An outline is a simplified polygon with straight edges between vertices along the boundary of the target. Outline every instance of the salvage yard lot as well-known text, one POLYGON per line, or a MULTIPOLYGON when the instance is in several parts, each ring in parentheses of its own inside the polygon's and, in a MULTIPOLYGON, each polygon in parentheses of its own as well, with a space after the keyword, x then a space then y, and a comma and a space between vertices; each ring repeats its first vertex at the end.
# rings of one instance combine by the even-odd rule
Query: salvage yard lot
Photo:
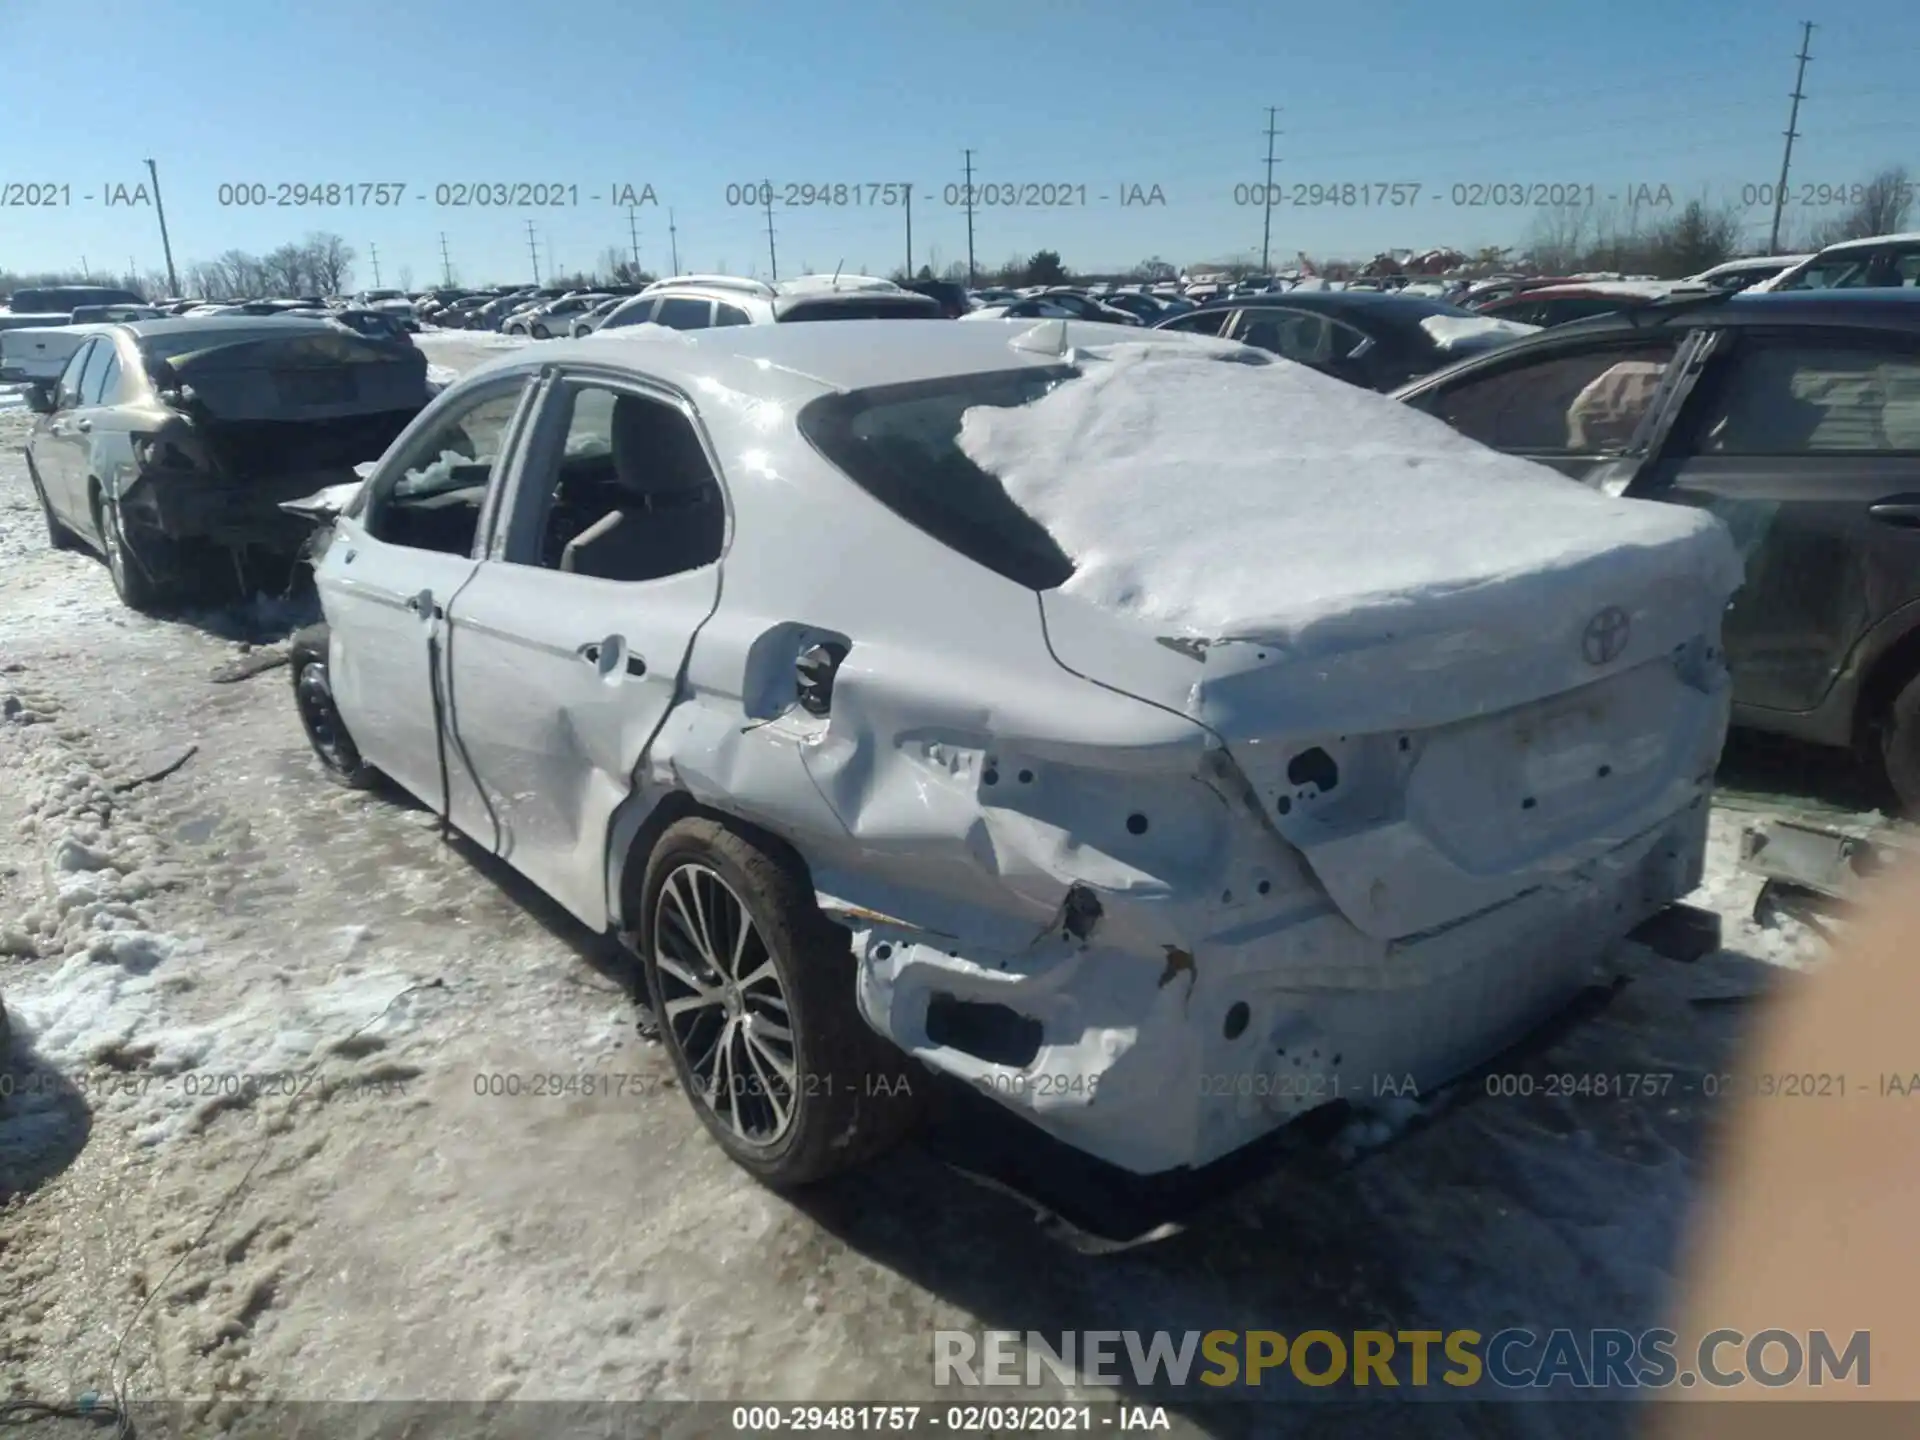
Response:
MULTIPOLYGON (((1532 1075, 1672 1074, 1664 1094, 1490 1096, 1469 1084, 1403 1130, 1392 1114, 1223 1196, 1168 1240, 1115 1255, 1089 1255, 942 1161, 956 1142, 944 1133, 835 1185, 789 1200, 757 1187, 708 1140, 658 1047, 640 1037, 618 958, 509 873, 395 798, 329 786, 310 759, 281 670, 216 682, 305 616, 274 602, 169 621, 121 608, 96 557, 50 552, 18 451, 29 417, 0 412, 0 993, 31 1035, 0 1130, 0 1370, 21 1395, 58 1398, 124 1381, 129 1397, 931 1399, 935 1329, 1359 1329, 1646 1326, 1664 1319, 1685 1210, 1709 1157, 1717 1112, 1700 1077, 1731 1069, 1752 996, 1815 953, 1810 936, 1749 923, 1756 887, 1733 868, 1742 811, 1716 815, 1704 897, 1727 917, 1725 950, 1686 967, 1623 945, 1595 982, 1622 981, 1603 1011, 1525 1063, 1532 1075)), ((1618 1433, 1620 1414, 1556 1405, 1424 1415, 1421 1434, 1580 1436, 1618 1433)), ((1248 1413, 1169 1395, 1185 1426, 1239 1434, 1248 1413)), ((464 370, 503 343, 428 337, 431 363, 464 370)))

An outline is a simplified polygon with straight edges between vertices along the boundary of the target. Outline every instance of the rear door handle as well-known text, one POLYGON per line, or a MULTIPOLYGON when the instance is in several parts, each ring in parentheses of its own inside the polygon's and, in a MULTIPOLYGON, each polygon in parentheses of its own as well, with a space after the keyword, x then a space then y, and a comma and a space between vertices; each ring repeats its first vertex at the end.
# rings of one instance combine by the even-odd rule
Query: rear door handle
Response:
POLYGON ((409 598, 405 603, 405 608, 423 618, 429 615, 433 618, 443 618, 444 614, 442 607, 434 603, 430 592, 424 591, 409 598))
POLYGON ((1876 521, 1902 528, 1920 528, 1920 496, 1896 496, 1870 506, 1868 513, 1876 521))

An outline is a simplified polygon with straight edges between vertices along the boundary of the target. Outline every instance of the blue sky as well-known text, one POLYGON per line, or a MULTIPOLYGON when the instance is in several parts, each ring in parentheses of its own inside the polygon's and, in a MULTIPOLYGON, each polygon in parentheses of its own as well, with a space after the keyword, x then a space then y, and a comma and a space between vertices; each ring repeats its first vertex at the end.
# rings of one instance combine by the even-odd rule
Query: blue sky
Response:
MULTIPOLYGON (((770 273, 764 213, 728 203, 728 185, 913 182, 913 262, 966 260, 965 211, 945 202, 972 146, 977 184, 1067 187, 1079 206, 977 210, 974 253, 983 265, 1051 246, 1076 270, 1260 255, 1263 211, 1233 193, 1264 178, 1266 106, 1279 105, 1276 180, 1291 185, 1377 186, 1368 205, 1280 205, 1273 213, 1272 256, 1364 256, 1390 246, 1507 244, 1525 237, 1532 210, 1468 201, 1471 187, 1591 186, 1597 200, 1665 185, 1677 204, 1703 191, 1738 202, 1776 178, 1801 19, 1816 21, 1794 180, 1843 187, 1892 162, 1920 166, 1911 112, 1920 10, 1911 0, 1854 0, 1823 15, 1780 0, 1616 0, 1588 6, 1467 0, 1366 5, 1050 0, 931 6, 816 0, 804 5, 697 0, 668 9, 622 0, 327 0, 91 1, 82 22, 15 0, 0 7, 0 184, 68 185, 70 204, 0 210, 0 268, 161 266, 153 210, 105 204, 111 186, 144 182, 146 156, 156 159, 179 265, 233 248, 259 252, 318 228, 342 233, 358 252, 355 282, 371 285, 374 247, 385 284, 438 282, 443 234, 461 282, 529 279, 528 219, 541 245, 540 270, 590 268, 609 245, 629 246, 628 213, 610 200, 619 184, 658 199, 637 213, 641 263, 666 269, 672 209, 681 269, 770 273), (304 207, 221 205, 221 185, 404 185, 398 206, 304 207), (439 187, 499 183, 577 187, 578 202, 536 209, 438 205, 439 187), (1119 204, 1132 186, 1165 203, 1119 204)), ((775 207, 778 271, 895 268, 908 256, 904 208, 775 207)), ((1749 211, 1763 241, 1768 209, 1749 211)))

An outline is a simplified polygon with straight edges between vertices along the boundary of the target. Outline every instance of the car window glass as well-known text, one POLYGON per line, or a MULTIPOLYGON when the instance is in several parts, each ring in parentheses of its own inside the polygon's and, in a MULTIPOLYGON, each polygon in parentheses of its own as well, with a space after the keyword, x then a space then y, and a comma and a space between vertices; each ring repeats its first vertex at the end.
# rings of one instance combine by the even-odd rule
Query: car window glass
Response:
POLYGON ((1073 562, 1045 527, 1019 507, 1000 480, 980 467, 958 444, 965 414, 976 406, 1015 407, 1035 401, 1075 372, 1047 367, 913 383, 826 397, 804 407, 799 418, 801 432, 854 482, 910 524, 968 558, 1021 585, 1036 589, 1058 588, 1074 573, 1073 562))
POLYGON ((1898 254, 1892 259, 1892 272, 1888 278, 1888 284, 1903 287, 1920 286, 1920 251, 1911 251, 1898 254))
POLYGON ((1711 455, 1768 455, 1920 451, 1920 357, 1863 347, 1781 343, 1752 344, 1735 353, 1695 427, 1697 453, 1711 455))
POLYGON ((619 309, 617 313, 610 314, 601 328, 612 329, 647 323, 655 310, 658 301, 649 299, 635 305, 630 309, 619 309))
POLYGON ((99 352, 107 357, 105 365, 91 369, 85 378, 82 403, 88 405, 109 405, 117 399, 120 375, 120 366, 117 352, 110 342, 102 341, 99 345, 99 352))
POLYGON ((1491 375, 1468 378, 1444 390, 1429 406, 1431 412, 1471 438, 1500 450, 1579 454, 1615 453, 1624 448, 1645 416, 1675 347, 1671 339, 1629 347, 1612 346, 1503 367, 1491 375))
POLYGON ((1242 312, 1231 338, 1306 365, 1323 367, 1340 358, 1335 325, 1322 315, 1277 309, 1256 309, 1242 312))
POLYGON ((728 326, 747 325, 751 323, 749 315, 738 307, 716 301, 714 325, 719 326, 728 326))
POLYGON ((97 403, 99 384, 113 355, 112 345, 104 339, 97 338, 88 346, 88 357, 77 388, 77 404, 90 405, 97 403))
POLYGON ((680 330, 707 328, 711 322, 712 301, 685 297, 663 297, 653 323, 680 330))
POLYGON ((1163 328, 1174 331, 1213 336, 1218 336, 1232 312, 1223 310, 1188 314, 1168 322, 1163 328))
POLYGON ((527 463, 525 488, 540 499, 528 522, 539 539, 534 548, 509 543, 508 555, 562 573, 633 583, 659 579, 715 563, 720 557, 725 531, 725 500, 693 424, 679 409, 658 400, 586 383, 558 390, 551 403, 565 407, 565 424, 547 432, 550 443, 527 463))
POLYGON ((382 474, 392 479, 375 501, 367 520, 369 533, 390 543, 463 555, 471 554, 483 501, 510 424, 520 404, 524 383, 489 391, 454 409, 424 433, 407 442, 404 450, 382 474))
POLYGON ((58 381, 57 390, 59 408, 69 408, 79 403, 82 379, 86 367, 97 347, 98 342, 89 339, 70 358, 58 381))

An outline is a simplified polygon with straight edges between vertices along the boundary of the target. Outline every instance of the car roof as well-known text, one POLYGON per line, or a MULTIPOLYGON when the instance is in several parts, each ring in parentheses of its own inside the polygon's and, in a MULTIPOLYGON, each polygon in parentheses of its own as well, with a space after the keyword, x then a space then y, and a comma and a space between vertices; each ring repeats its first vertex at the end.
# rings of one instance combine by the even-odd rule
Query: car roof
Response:
POLYGON ((510 352, 467 373, 469 379, 566 363, 628 368, 690 392, 710 381, 765 398, 798 403, 820 394, 1058 363, 1062 357, 1051 350, 1017 350, 1011 342, 1037 327, 1065 325, 1067 344, 1140 343, 1143 333, 1138 327, 1095 322, 1022 319, 961 324, 942 318, 919 320, 857 320, 816 324, 732 326, 664 334, 645 328, 605 331, 577 340, 557 340, 510 352))
POLYGON ((1328 290, 1310 289, 1242 294, 1209 301, 1196 308, 1201 311, 1237 310, 1267 306, 1370 310, 1385 314, 1406 314, 1409 303, 1426 306, 1433 304, 1433 296, 1404 296, 1392 291, 1374 290, 1328 290))
POLYGON ((1841 253, 1855 250, 1870 249, 1893 244, 1920 244, 1920 232, 1901 232, 1838 242, 1823 248, 1818 254, 1823 255, 1841 253))
POLYGON ((1575 321, 1516 341, 1519 346, 1613 331, 1644 331, 1660 325, 1700 326, 1759 325, 1841 325, 1902 331, 1920 329, 1920 288, 1898 289, 1814 290, 1760 293, 1744 292, 1732 295, 1693 292, 1622 311, 1575 321))
POLYGON ((184 316, 122 323, 115 327, 139 338, 161 336, 170 338, 203 333, 210 341, 236 339, 252 334, 282 337, 308 327, 317 333, 338 333, 330 319, 308 319, 304 316, 282 312, 263 316, 238 314, 202 316, 184 316))

